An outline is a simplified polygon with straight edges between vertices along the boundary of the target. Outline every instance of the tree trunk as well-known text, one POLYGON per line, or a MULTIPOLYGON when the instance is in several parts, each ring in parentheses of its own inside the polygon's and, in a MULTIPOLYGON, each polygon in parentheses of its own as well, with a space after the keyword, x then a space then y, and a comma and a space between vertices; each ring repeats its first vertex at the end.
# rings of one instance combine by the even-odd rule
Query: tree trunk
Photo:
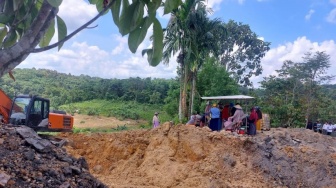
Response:
POLYGON ((307 118, 306 123, 306 129, 309 121, 311 108, 312 94, 313 86, 313 82, 314 76, 310 81, 309 91, 308 100, 308 105, 306 115, 307 118))
POLYGON ((183 71, 182 69, 182 74, 180 76, 180 91, 179 106, 179 119, 180 123, 182 122, 183 118, 182 103, 183 89, 182 85, 183 87, 183 71))
POLYGON ((184 72, 183 88, 182 95, 182 108, 183 118, 188 116, 185 115, 189 114, 187 112, 187 91, 188 75, 188 65, 189 64, 185 63, 184 72))
POLYGON ((193 72, 192 75, 192 85, 191 94, 191 98, 190 113, 192 114, 194 107, 194 101, 196 86, 196 72, 193 72))

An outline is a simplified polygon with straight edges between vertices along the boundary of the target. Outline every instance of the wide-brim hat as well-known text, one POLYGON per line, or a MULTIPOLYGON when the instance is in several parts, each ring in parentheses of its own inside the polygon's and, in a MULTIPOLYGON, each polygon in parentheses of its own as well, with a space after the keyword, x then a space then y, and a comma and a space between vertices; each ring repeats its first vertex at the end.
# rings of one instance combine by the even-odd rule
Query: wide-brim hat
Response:
POLYGON ((238 105, 233 106, 237 109, 241 109, 243 108, 239 105, 238 105))
POLYGON ((160 113, 156 112, 153 114, 157 115, 160 113))

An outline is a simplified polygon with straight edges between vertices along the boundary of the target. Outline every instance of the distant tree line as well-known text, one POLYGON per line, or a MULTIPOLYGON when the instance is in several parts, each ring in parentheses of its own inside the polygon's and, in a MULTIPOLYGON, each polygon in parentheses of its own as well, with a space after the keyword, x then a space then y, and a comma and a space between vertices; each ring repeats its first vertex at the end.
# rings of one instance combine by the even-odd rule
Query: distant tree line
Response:
POLYGON ((142 78, 137 77, 125 79, 106 79, 84 75, 76 76, 69 74, 60 73, 56 71, 44 69, 16 69, 13 71, 16 81, 12 80, 9 76, 3 76, 0 80, 1 89, 5 91, 10 97, 14 97, 15 94, 28 94, 39 95, 50 99, 52 107, 56 108, 60 105, 97 99, 111 100, 134 101, 141 103, 164 104, 164 100, 167 96, 170 85, 176 82, 174 79, 142 78))

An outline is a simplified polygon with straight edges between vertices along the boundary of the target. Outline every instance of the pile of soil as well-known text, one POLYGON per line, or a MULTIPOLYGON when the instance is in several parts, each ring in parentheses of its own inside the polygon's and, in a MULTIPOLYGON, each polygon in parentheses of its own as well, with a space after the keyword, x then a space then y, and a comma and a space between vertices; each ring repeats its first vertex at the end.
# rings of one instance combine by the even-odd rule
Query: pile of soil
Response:
POLYGON ((69 141, 65 149, 76 158, 86 158, 91 174, 110 187, 223 187, 334 187, 336 183, 336 142, 335 138, 317 133, 304 129, 290 129, 280 128, 258 134, 254 137, 248 137, 225 131, 217 132, 212 132, 207 128, 198 128, 191 126, 180 125, 172 126, 167 122, 159 128, 148 130, 138 130, 115 133, 74 134, 68 133, 59 135, 69 141))
POLYGON ((22 187, 46 187, 50 188, 87 187, 99 187, 103 188, 107 186, 102 183, 90 174, 88 168, 88 164, 84 158, 75 158, 67 154, 64 148, 61 147, 64 142, 51 142, 38 136, 33 130, 27 127, 11 127, 3 125, 0 125, 0 187, 13 187, 17 188, 22 187))

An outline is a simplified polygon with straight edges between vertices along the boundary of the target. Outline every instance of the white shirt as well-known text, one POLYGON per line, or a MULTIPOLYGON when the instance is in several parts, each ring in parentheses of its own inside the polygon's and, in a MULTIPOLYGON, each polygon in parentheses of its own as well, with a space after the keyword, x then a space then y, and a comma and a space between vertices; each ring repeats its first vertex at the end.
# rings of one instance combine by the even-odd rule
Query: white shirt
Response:
POLYGON ((324 124, 322 129, 325 130, 327 130, 327 127, 330 125, 326 123, 324 124))
POLYGON ((334 126, 330 124, 330 125, 327 126, 327 132, 332 132, 334 128, 334 126))

